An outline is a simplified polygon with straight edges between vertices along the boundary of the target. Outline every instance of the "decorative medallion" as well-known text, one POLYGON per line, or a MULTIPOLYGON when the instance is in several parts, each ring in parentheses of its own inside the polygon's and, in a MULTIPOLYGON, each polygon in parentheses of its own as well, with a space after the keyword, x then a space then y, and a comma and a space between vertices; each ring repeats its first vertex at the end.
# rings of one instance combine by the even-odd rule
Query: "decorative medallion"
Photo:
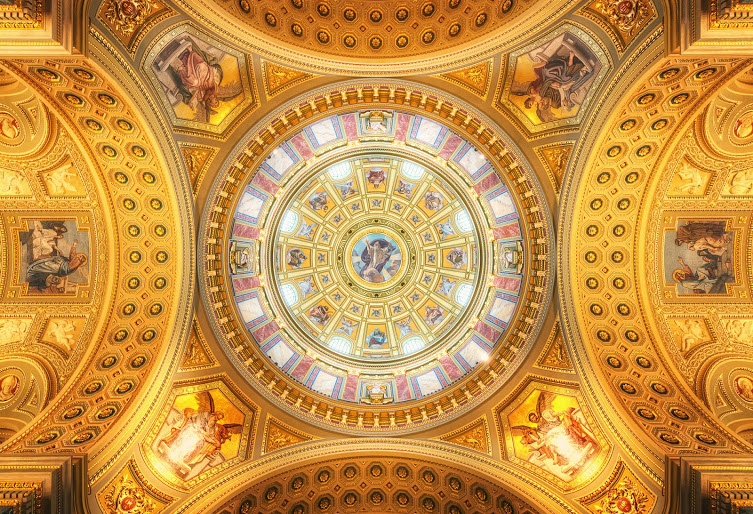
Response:
POLYGON ((128 50, 133 53, 136 47, 148 29, 160 21, 176 13, 157 0, 104 0, 98 12, 99 16, 128 50))
POLYGON ((558 319, 553 327, 543 351, 536 363, 536 366, 547 369, 562 371, 574 372, 570 358, 561 333, 559 319, 558 319))
POLYGON ((176 500, 146 482, 135 461, 131 459, 115 478, 97 495, 97 499, 104 512, 108 514, 158 514, 176 500))
POLYGON ((579 502, 588 508, 590 512, 601 514, 647 514, 653 511, 657 498, 636 476, 620 458, 606 483, 587 496, 579 498, 579 502))
POLYGON ((594 20, 607 30, 615 43, 619 52, 623 52, 640 34, 644 27, 656 17, 657 12, 651 0, 595 0, 579 12, 585 16, 594 20))
POLYGON ((489 60, 478 63, 471 66, 439 75, 442 78, 458 85, 468 90, 482 98, 486 97, 492 79, 493 61, 489 60))
POLYGON ((535 150, 545 167, 548 176, 556 193, 559 193, 569 158, 573 148, 573 143, 565 144, 550 144, 538 147, 535 150))
POLYGON ((206 173, 217 151, 214 147, 185 142, 178 142, 183 156, 184 162, 190 178, 194 195, 196 196, 206 173))
POLYGON ((439 440, 444 441, 466 447, 479 452, 491 455, 491 449, 488 425, 485 416, 484 416, 469 424, 437 438, 439 440))
POLYGON ((209 368, 217 365, 217 361, 213 356, 196 318, 194 317, 192 327, 186 349, 181 362, 180 371, 190 371, 209 368))
POLYGON ((289 88, 315 77, 314 74, 292 69, 270 61, 262 60, 262 70, 264 78, 265 93, 268 99, 289 88))
POLYGON ((297 444, 316 439, 318 439, 294 428, 289 426, 273 417, 268 414, 262 448, 262 454, 270 453, 297 444))

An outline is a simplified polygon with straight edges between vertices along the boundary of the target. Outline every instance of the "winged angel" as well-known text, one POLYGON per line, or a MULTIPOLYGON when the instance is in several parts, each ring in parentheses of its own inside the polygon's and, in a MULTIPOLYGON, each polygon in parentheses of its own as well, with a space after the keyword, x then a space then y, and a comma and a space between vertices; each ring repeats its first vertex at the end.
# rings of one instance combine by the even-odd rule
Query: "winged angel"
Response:
POLYGON ((185 36, 189 45, 178 57, 179 62, 176 69, 174 64, 169 66, 169 71, 185 104, 189 106, 194 113, 195 120, 209 123, 211 115, 216 113, 221 101, 230 101, 243 93, 241 82, 234 82, 222 86, 224 72, 217 58, 213 55, 204 51, 192 38, 185 36))
POLYGON ((599 445, 581 409, 573 407, 560 411, 555 410, 553 406, 556 395, 542 391, 537 400, 535 411, 528 414, 528 421, 535 426, 525 425, 512 426, 512 434, 521 437, 520 442, 529 449, 528 461, 551 472, 566 481, 570 481, 599 450, 599 445))
POLYGON ((209 392, 203 391, 194 394, 198 404, 198 410, 190 407, 185 408, 182 412, 173 406, 162 428, 157 448, 165 461, 171 464, 181 477, 187 480, 195 476, 207 467, 217 466, 227 459, 221 452, 222 445, 234 435, 242 433, 243 424, 233 423, 221 423, 225 416, 223 412, 215 409, 214 400, 209 392))

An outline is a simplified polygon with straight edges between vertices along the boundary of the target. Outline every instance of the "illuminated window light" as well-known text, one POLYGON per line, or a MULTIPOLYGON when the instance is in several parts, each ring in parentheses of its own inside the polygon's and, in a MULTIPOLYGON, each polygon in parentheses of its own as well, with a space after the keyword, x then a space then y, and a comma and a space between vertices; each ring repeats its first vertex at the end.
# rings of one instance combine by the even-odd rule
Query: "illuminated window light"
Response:
POLYGON ((473 226, 469 215, 467 211, 463 210, 458 212, 455 216, 455 222, 458 229, 462 232, 470 232, 473 226))
POLYGON ((343 162, 335 165, 331 167, 328 171, 329 176, 334 180, 338 180, 345 177, 350 174, 350 166, 348 162, 343 162))
POLYGON ((283 284, 280 288, 280 292, 285 302, 288 306, 291 306, 298 302, 299 297, 298 293, 296 289, 293 285, 289 284, 283 284))
POLYGON ((424 173, 424 169, 420 166, 414 163, 410 162, 404 162, 402 168, 402 172, 407 178, 414 179, 418 179, 422 177, 424 173))
POLYGON ((468 284, 462 284, 456 291, 455 296, 455 300, 459 305, 465 306, 469 303, 473 290, 472 286, 468 284))
POLYGON ((292 232, 298 225, 299 217, 297 213, 293 211, 287 210, 282 219, 280 227, 280 231, 288 233, 292 232))
POLYGON ((350 342, 346 339, 341 337, 333 337, 329 343, 329 347, 333 350, 343 354, 349 354, 351 350, 351 346, 350 342))
POLYGON ((404 354, 408 354, 416 352, 420 350, 425 347, 425 343, 422 338, 418 337, 411 337, 404 342, 402 346, 403 352, 404 354))

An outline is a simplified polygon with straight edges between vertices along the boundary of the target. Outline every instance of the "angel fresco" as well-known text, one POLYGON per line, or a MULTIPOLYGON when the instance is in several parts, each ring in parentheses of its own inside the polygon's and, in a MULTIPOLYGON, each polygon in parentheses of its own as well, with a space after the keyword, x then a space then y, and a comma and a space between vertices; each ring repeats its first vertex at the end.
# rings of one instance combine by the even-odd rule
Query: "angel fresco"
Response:
POLYGON ((234 437, 242 434, 243 424, 222 422, 225 417, 225 411, 215 409, 215 400, 209 391, 202 391, 191 395, 198 407, 184 407, 182 410, 173 405, 166 419, 155 443, 155 451, 170 468, 184 480, 189 480, 208 468, 216 466, 226 461, 228 457, 222 450, 224 445, 234 437))
POLYGON ((571 406, 561 410, 555 409, 554 405, 557 395, 546 392, 540 392, 533 412, 529 412, 527 416, 528 424, 511 426, 512 434, 520 437, 520 443, 528 450, 527 461, 552 473, 565 481, 571 481, 599 452, 600 446, 581 409, 571 406))
POLYGON ((155 60, 153 68, 178 118, 218 125, 230 110, 222 109, 223 105, 229 103, 231 107, 242 100, 243 91, 237 59, 217 48, 184 32, 173 40, 161 51, 155 60))

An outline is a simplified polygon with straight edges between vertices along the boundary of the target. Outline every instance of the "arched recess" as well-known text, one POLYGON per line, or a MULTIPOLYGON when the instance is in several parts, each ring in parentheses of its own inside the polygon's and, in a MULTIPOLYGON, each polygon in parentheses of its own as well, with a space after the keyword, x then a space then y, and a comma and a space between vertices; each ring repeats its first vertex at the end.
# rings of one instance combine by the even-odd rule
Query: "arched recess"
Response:
MULTIPOLYGON (((564 206, 560 226, 562 246, 559 262, 562 280, 561 299, 566 322, 563 330, 576 355, 587 384, 606 410, 614 409, 621 414, 608 416, 613 420, 623 418, 629 420, 621 440, 633 439, 632 452, 649 463, 677 451, 706 453, 739 451, 748 444, 725 428, 696 395, 679 370, 683 366, 668 330, 658 328, 657 321, 672 315, 682 317, 683 291, 676 292, 672 278, 666 283, 657 263, 665 263, 664 237, 671 232, 669 224, 688 219, 721 218, 723 210, 741 209, 739 204, 720 197, 728 170, 720 168, 708 195, 671 192, 671 174, 680 161, 673 158, 683 138, 693 137, 693 124, 723 86, 750 67, 750 62, 742 59, 663 59, 658 44, 633 65, 633 72, 642 75, 626 93, 606 94, 602 102, 612 102, 611 107, 590 121, 586 134, 573 156, 564 193, 564 206), (656 211, 669 206, 680 214, 656 211)), ((704 301, 697 296, 685 303, 685 315, 695 313, 695 307, 704 301)), ((608 86, 613 91, 617 81, 608 86)))
MULTIPOLYGON (((170 351, 175 350, 188 326, 192 294, 191 211, 175 166, 170 164, 135 103, 138 98, 124 92, 124 86, 113 81, 100 63, 84 58, 60 60, 38 59, 1 63, 9 76, 28 87, 44 106, 37 114, 52 118, 69 140, 75 167, 68 169, 69 187, 45 180, 45 175, 26 177, 32 184, 29 205, 17 202, 16 209, 32 221, 38 217, 76 221, 76 225, 66 226, 68 233, 90 222, 89 283, 102 285, 90 292, 80 285, 57 295, 38 296, 37 300, 48 306, 55 305, 51 317, 73 314, 91 319, 92 327, 86 333, 76 329, 69 356, 70 364, 58 393, 36 418, 4 445, 2 450, 48 453, 58 451, 83 453, 91 450, 118 421, 134 417, 135 410, 150 407, 144 399, 160 389, 144 387, 155 377, 155 369, 176 364, 170 351)), ((46 328, 36 333, 43 338, 52 329, 48 318, 46 328)), ((112 440, 98 446, 112 452, 112 440)), ((8 269, 9 276, 21 277, 20 270, 8 269)))
POLYGON ((452 505, 462 505, 462 512, 505 512, 505 502, 510 503, 516 512, 545 513, 577 512, 579 508, 572 505, 553 490, 531 481, 504 463, 491 458, 436 442, 393 439, 345 439, 300 445, 242 466, 206 487, 175 509, 175 513, 230 512, 238 512, 243 501, 253 496, 254 507, 247 512, 286 512, 300 502, 310 512, 318 511, 315 503, 321 498, 330 498, 334 507, 338 509, 355 507, 347 497, 350 492, 356 495, 358 504, 369 512, 378 512, 389 505, 396 511, 406 508, 411 512, 449 512, 452 505), (420 505, 426 497, 435 504, 433 510, 420 505), (375 492, 384 497, 384 503, 373 501, 370 495, 375 492), (264 498, 270 487, 278 490, 273 498, 264 498), (397 496, 405 492, 409 504, 397 496), (471 506, 459 503, 467 500, 471 506))

